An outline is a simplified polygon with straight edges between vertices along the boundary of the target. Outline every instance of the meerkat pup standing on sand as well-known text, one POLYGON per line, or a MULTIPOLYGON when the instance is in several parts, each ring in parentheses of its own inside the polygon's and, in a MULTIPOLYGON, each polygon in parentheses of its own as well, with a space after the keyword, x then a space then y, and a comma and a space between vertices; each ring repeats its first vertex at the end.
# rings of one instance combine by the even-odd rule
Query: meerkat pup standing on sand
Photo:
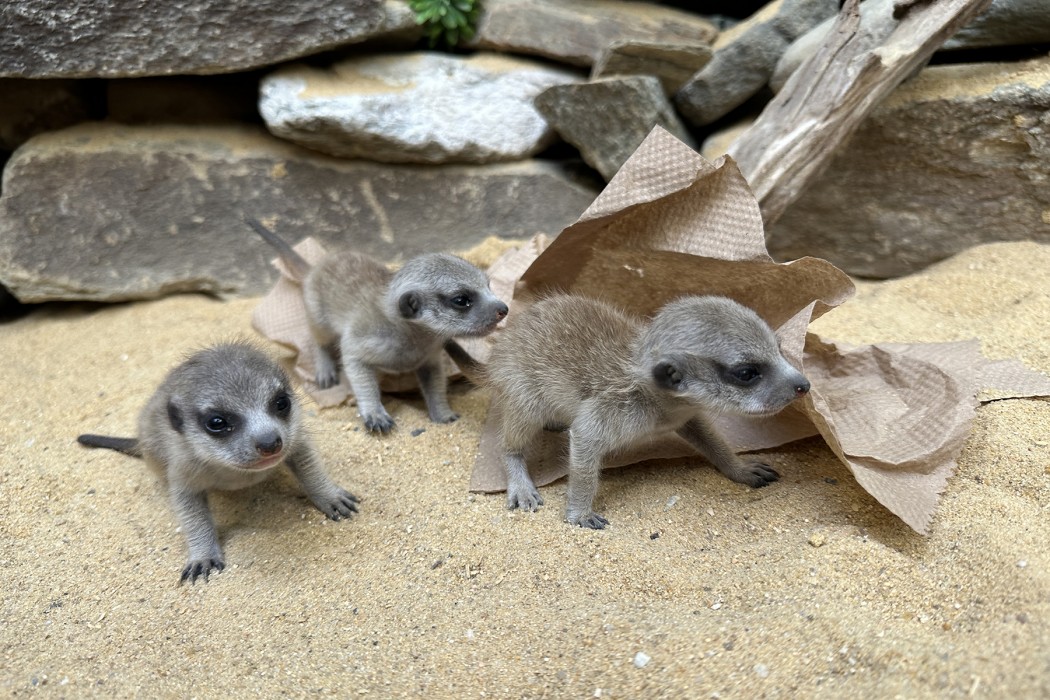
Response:
POLYGON ((301 410, 286 373, 261 351, 246 343, 227 343, 199 351, 170 372, 140 414, 137 438, 117 438, 90 434, 77 437, 81 444, 92 447, 105 447, 145 459, 166 481, 170 498, 190 551, 179 583, 222 570, 226 564, 206 498, 209 490, 237 490, 257 484, 272 475, 282 463, 288 466, 314 505, 330 519, 339 520, 357 511, 357 498, 334 483, 324 471, 316 451, 301 425, 301 410))
POLYGON ((809 391, 809 382, 782 357, 775 334, 755 312, 725 297, 687 296, 667 304, 646 324, 602 302, 576 295, 559 294, 538 302, 513 319, 493 348, 487 365, 482 368, 453 341, 445 347, 467 374, 480 374, 482 382, 490 386, 502 413, 501 437, 508 482, 508 507, 533 511, 544 503, 526 469, 525 449, 543 428, 568 426, 569 436, 568 522, 599 530, 609 522, 593 509, 603 457, 658 431, 674 430, 733 481, 761 488, 780 476, 766 464, 742 461, 711 425, 710 417, 722 413, 755 416, 770 416, 809 391))
POLYGON ((322 389, 338 383, 340 360, 355 397, 364 424, 368 431, 386 433, 396 424, 382 404, 377 371, 392 373, 415 372, 432 422, 450 423, 459 417, 448 404, 442 349, 444 342, 455 337, 475 337, 488 335, 507 314, 508 307, 491 292, 486 273, 462 259, 448 254, 425 254, 411 259, 395 273, 372 257, 351 251, 329 252, 317 266, 311 266, 284 241, 252 218, 245 221, 272 246, 301 279, 308 318, 317 348, 317 383, 322 389))

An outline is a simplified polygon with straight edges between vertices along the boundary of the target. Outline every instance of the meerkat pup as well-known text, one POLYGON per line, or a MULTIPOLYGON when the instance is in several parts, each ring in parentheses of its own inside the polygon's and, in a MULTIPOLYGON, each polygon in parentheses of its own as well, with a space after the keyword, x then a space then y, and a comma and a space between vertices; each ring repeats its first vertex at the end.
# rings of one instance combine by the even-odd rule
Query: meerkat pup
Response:
POLYGON ((527 470, 523 453, 542 429, 569 427, 569 473, 567 521, 588 528, 603 529, 609 521, 593 509, 603 457, 653 433, 674 429, 731 480, 759 488, 779 479, 777 472, 761 462, 742 461, 709 422, 711 416, 724 413, 753 416, 770 416, 809 391, 809 382, 782 357, 775 334, 755 312, 730 299, 711 296, 686 296, 663 306, 649 323, 639 321, 603 302, 576 295, 559 294, 538 302, 514 318, 495 345, 486 366, 481 367, 453 341, 446 348, 467 375, 477 375, 491 388, 502 413, 501 440, 508 480, 507 507, 532 511, 544 503, 527 470))
POLYGON ((78 436, 79 443, 92 447, 104 447, 142 458, 165 479, 171 502, 190 550, 179 583, 223 570, 225 561, 208 505, 208 490, 237 490, 252 486, 273 475, 281 463, 288 466, 313 504, 331 520, 340 520, 357 511, 358 498, 337 485, 324 471, 319 456, 301 424, 301 409, 287 375, 274 361, 248 343, 238 342, 219 345, 197 352, 169 373, 138 416, 138 438, 117 438, 90 434, 78 436))
POLYGON ((382 404, 377 372, 416 374, 432 422, 449 423, 460 417, 449 407, 442 353, 443 342, 455 337, 475 337, 488 335, 507 314, 508 307, 492 293, 486 273, 464 260, 449 254, 425 254, 411 259, 395 273, 372 257, 351 251, 329 252, 317 266, 311 266, 284 241, 252 218, 245 221, 272 246, 302 280, 305 305, 311 330, 316 342, 316 382, 322 389, 338 383, 340 359, 367 431, 388 433, 396 424, 382 404))

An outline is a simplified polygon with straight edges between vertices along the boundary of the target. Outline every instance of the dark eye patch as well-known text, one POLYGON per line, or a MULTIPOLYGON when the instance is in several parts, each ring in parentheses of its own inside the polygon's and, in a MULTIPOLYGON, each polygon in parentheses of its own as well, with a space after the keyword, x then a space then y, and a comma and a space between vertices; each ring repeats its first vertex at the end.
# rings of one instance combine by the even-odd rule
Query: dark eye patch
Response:
POLYGON ((470 308, 474 303, 474 294, 467 290, 462 290, 452 295, 446 299, 446 303, 451 307, 460 310, 465 310, 470 308))
POLYGON ((274 414, 281 417, 287 416, 291 409, 292 405, 292 401, 290 396, 286 391, 282 390, 275 394, 271 402, 271 409, 274 414))

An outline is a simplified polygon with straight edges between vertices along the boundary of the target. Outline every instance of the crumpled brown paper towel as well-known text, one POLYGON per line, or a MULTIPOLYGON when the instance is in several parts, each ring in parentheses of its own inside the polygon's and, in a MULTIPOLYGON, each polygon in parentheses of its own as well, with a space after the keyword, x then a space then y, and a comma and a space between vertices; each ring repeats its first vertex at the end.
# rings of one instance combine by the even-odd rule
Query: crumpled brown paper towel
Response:
MULTIPOLYGON (((516 284, 510 316, 546 292, 557 290, 597 297, 644 317, 682 294, 721 294, 752 307, 777 331, 786 357, 802 369, 813 385, 809 395, 773 418, 720 417, 717 422, 728 440, 742 451, 769 448, 819 433, 869 493, 916 531, 925 533, 973 418, 980 390, 995 389, 997 398, 1050 395, 1050 380, 1015 361, 991 362, 980 355, 977 341, 916 345, 889 344, 848 348, 806 332, 809 321, 847 300, 855 291, 847 275, 826 261, 812 258, 777 264, 767 254, 759 205, 732 160, 724 156, 712 164, 657 126, 579 220, 548 244, 535 239, 528 248, 497 261, 490 270, 493 280, 511 278, 533 259, 516 284)), ((476 491, 502 491, 506 485, 496 431, 498 417, 491 411, 469 488, 476 491)), ((535 482, 541 486, 567 474, 565 435, 547 434, 526 457, 535 482)), ((695 455, 695 451, 671 433, 609 457, 606 466, 620 466, 648 459, 695 455)))

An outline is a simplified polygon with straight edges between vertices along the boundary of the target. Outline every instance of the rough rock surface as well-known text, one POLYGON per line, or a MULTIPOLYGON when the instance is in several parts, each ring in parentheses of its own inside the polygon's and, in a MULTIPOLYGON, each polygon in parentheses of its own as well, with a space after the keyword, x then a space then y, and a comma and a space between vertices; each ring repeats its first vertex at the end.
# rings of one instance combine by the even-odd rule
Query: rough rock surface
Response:
POLYGON ((150 298, 173 292, 198 291, 226 294, 259 294, 275 279, 269 262, 274 252, 241 220, 245 213, 264 219, 291 242, 311 234, 330 246, 346 245, 391 261, 429 250, 468 249, 490 235, 522 239, 542 230, 554 235, 578 217, 596 193, 567 178, 555 164, 535 162, 479 167, 384 166, 360 162, 342 162, 293 147, 250 127, 129 127, 106 124, 88 124, 30 139, 8 162, 0 205, 0 283, 24 302, 70 299, 113 301, 150 298))
POLYGON ((671 96, 712 58, 711 45, 704 43, 684 43, 668 44, 661 42, 622 41, 611 44, 602 51, 592 69, 591 78, 598 78, 613 75, 652 75, 659 78, 666 95, 671 96))
MULTIPOLYGON (((1001 46, 1012 46, 1050 42, 1050 8, 1045 0, 993 0, 990 7, 946 42, 942 50, 951 50, 1001 46)), ((834 18, 830 18, 800 36, 782 55, 770 80, 771 87, 778 91, 802 61, 814 53, 831 27, 834 18)), ((891 27, 897 22, 892 18, 894 0, 867 0, 861 6, 861 25, 864 30, 882 35, 889 32, 874 26, 891 27)))
POLYGON ((541 65, 533 61, 483 53, 463 57, 433 52, 417 52, 408 54, 354 58, 325 69, 292 65, 264 78, 261 87, 260 110, 272 134, 328 154, 396 163, 485 163, 519 160, 542 150, 554 140, 554 133, 532 105, 532 98, 550 86, 579 80, 575 74, 541 65))
POLYGON ((1026 240, 1050 243, 1050 61, 1049 57, 1017 64, 986 64, 931 66, 896 91, 869 117, 820 179, 786 211, 770 231, 770 250, 782 259, 818 254, 856 276, 889 277, 910 273, 967 248, 984 242, 1026 240))
POLYGON ((645 2, 626 2, 619 0, 574 0, 568 3, 561 0, 485 0, 474 43, 479 47, 524 54, 538 55, 573 65, 590 66, 596 62, 602 50, 615 41, 635 40, 671 43, 686 42, 711 42, 717 34, 717 29, 711 22, 694 14, 645 2))
POLYGON ((698 126, 709 124, 743 103, 766 85, 781 55, 796 38, 826 18, 833 16, 838 8, 838 0, 784 0, 778 11, 764 21, 752 23, 729 43, 717 45, 711 61, 680 89, 675 99, 676 106, 685 119, 698 126))
POLYGON ((684 142, 691 143, 692 139, 678 118, 664 93, 659 79, 653 76, 624 76, 605 78, 582 84, 556 86, 548 89, 536 99, 536 106, 562 138, 579 149, 584 160, 609 181, 655 125, 661 125, 684 142))
POLYGON ((245 70, 288 60, 344 45, 360 42, 376 35, 397 30, 412 17, 381 0, 319 0, 309 3, 290 3, 277 0, 260 0, 251 3, 216 0, 190 0, 144 3, 139 0, 23 0, 0 3, 0 18, 4 39, 0 44, 0 77, 125 77, 180 74, 210 74, 245 70))

